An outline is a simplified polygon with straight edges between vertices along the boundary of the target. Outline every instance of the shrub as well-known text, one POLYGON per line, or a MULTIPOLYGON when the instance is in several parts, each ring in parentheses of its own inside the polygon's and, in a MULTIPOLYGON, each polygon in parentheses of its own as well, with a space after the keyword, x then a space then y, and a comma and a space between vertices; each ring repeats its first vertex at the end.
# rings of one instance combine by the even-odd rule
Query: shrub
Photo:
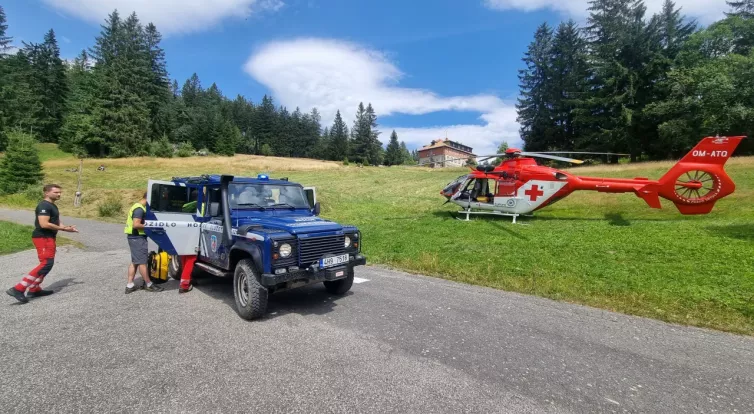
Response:
POLYGON ((193 155, 194 154, 194 150, 193 145, 189 142, 184 142, 180 144, 180 145, 177 152, 178 157, 189 157, 193 155))
POLYGON ((172 158, 174 153, 172 145, 165 134, 160 139, 152 142, 150 146, 150 155, 157 157, 164 158, 172 158))
POLYGON ((115 217, 123 212, 123 208, 121 202, 121 197, 114 194, 109 194, 98 207, 100 217, 115 217))
POLYGON ((41 201, 44 197, 43 186, 40 184, 35 184, 29 186, 21 192, 28 199, 32 201, 41 201))

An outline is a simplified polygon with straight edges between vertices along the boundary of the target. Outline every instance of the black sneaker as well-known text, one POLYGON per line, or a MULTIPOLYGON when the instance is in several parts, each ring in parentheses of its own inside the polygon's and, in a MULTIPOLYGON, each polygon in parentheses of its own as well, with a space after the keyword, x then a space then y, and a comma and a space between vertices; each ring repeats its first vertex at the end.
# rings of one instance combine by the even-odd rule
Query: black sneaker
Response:
POLYGON ((189 285, 189 288, 179 288, 178 293, 180 294, 187 293, 192 290, 193 290, 193 285, 189 285))
POLYGON ((151 286, 147 285, 145 285, 143 289, 147 291, 156 292, 160 292, 164 290, 165 289, 161 287, 156 284, 153 283, 151 286))
POLYGON ((143 286, 138 285, 134 285, 132 288, 126 287, 125 292, 127 294, 134 292, 143 288, 143 286))
POLYGON ((23 303, 27 303, 28 301, 27 297, 25 296, 23 292, 18 291, 15 287, 11 287, 5 292, 9 295, 15 298, 20 302, 23 303))
POLYGON ((50 290, 46 290, 42 289, 42 290, 35 292, 29 292, 27 296, 29 298, 41 297, 50 295, 54 293, 54 291, 50 290))

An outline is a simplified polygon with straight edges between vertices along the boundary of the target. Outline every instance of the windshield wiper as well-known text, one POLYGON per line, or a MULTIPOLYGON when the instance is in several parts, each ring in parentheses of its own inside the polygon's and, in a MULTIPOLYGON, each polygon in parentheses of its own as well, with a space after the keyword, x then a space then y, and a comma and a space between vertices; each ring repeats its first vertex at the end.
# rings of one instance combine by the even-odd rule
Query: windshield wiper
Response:
POLYGON ((298 208, 288 203, 277 203, 272 205, 273 207, 276 206, 288 206, 290 208, 294 209, 298 208))
POLYGON ((237 207, 242 206, 255 206, 261 208, 262 210, 266 210, 266 207, 260 205, 256 203, 237 203, 236 205, 237 207))

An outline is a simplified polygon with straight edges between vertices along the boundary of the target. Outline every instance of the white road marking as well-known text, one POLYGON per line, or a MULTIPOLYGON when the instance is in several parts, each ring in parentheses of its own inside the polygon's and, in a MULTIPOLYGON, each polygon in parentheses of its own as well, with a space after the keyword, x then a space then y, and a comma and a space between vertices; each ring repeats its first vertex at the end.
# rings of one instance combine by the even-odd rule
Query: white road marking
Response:
POLYGON ((357 284, 366 282, 370 281, 368 279, 358 278, 359 277, 354 277, 354 283, 358 283, 357 284))

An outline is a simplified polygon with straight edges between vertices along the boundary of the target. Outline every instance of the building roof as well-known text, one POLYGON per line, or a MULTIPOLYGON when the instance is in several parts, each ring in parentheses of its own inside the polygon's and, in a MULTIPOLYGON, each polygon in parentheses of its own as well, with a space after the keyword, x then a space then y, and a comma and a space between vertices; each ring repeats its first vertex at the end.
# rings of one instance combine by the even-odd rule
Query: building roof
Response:
POLYGON ((472 148, 446 138, 444 139, 433 140, 430 145, 423 146, 417 150, 419 151, 423 151, 438 148, 446 147, 454 149, 463 152, 467 153, 472 156, 474 156, 472 148))

